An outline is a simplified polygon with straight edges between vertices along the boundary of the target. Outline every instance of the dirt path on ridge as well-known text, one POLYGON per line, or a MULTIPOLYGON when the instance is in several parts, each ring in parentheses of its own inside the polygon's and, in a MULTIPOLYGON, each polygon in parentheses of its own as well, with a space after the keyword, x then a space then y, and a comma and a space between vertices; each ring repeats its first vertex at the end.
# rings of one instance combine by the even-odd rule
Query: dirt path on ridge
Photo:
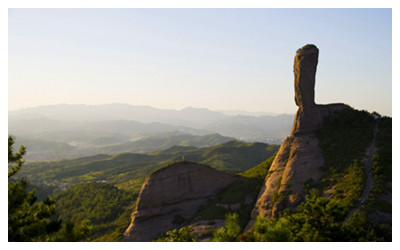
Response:
POLYGON ((364 188, 362 193, 357 204, 356 205, 349 213, 344 222, 345 224, 354 213, 358 211, 363 204, 365 200, 368 196, 371 188, 373 184, 372 165, 373 162, 372 157, 377 151, 376 144, 375 146, 376 138, 376 134, 378 130, 377 123, 376 121, 373 134, 373 139, 371 143, 367 148, 366 150, 366 154, 362 162, 365 166, 364 170, 366 175, 366 180, 364 188))

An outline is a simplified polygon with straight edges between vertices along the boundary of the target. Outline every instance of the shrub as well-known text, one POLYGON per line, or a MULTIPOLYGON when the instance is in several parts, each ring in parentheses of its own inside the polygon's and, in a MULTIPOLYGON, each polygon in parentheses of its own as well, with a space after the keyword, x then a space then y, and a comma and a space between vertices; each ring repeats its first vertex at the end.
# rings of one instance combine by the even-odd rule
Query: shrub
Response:
POLYGON ((180 230, 175 229, 167 232, 155 241, 160 242, 194 242, 196 241, 196 237, 194 235, 193 230, 187 227, 183 227, 179 229, 180 230))
POLYGON ((284 242, 291 241, 292 234, 289 227, 289 221, 285 218, 281 218, 277 221, 273 219, 266 219, 258 216, 254 226, 254 241, 280 242, 284 242))
POLYGON ((213 236, 214 238, 210 241, 221 242, 231 242, 236 241, 237 237, 238 237, 241 230, 239 225, 238 224, 238 214, 234 213, 235 214, 227 214, 226 219, 224 227, 220 228, 215 231, 214 230, 213 236))

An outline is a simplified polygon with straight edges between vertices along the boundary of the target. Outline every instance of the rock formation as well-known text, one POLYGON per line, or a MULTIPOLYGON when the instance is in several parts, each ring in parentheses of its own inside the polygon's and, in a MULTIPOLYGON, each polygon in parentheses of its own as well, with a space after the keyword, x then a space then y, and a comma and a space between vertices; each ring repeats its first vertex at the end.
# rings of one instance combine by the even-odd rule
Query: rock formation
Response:
POLYGON ((295 85, 294 83, 295 91, 295 103, 299 108, 304 109, 315 106, 315 96, 314 92, 315 82, 315 77, 318 61, 319 50, 316 46, 312 45, 306 45, 306 46, 298 50, 295 56, 294 67, 294 71, 295 85))
POLYGON ((129 227, 124 234, 124 240, 129 241, 149 241, 154 239, 159 234, 179 227, 177 220, 184 218, 186 219, 192 216, 200 205, 204 204, 208 199, 216 194, 219 190, 227 185, 236 178, 235 175, 221 172, 204 165, 186 162, 180 162, 168 166, 154 172, 146 178, 139 195, 136 212, 132 213, 132 221, 129 227))
POLYGON ((286 208, 294 210, 303 198, 303 182, 311 179, 315 181, 319 181, 321 174, 319 168, 323 163, 323 158, 318 140, 314 135, 323 122, 325 117, 337 110, 341 110, 349 106, 343 104, 315 105, 315 96, 314 92, 315 82, 315 77, 318 61, 319 49, 314 45, 307 45, 297 51, 294 62, 294 73, 295 103, 299 107, 295 117, 291 134, 282 144, 266 178, 255 206, 251 214, 251 219, 246 229, 251 228, 254 223, 257 216, 270 217, 277 217, 282 210, 286 208))

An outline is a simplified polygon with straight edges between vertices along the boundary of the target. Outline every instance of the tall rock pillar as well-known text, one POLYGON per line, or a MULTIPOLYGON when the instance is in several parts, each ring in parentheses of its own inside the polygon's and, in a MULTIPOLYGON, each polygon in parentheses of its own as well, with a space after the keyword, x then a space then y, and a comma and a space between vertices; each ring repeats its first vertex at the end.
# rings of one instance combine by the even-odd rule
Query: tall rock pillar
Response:
POLYGON ((295 56, 294 65, 294 76, 295 98, 295 102, 297 106, 301 109, 305 109, 309 107, 315 106, 315 96, 314 92, 315 82, 315 77, 318 61, 319 50, 316 46, 312 45, 307 45, 298 50, 295 56))
POLYGON ((315 86, 315 77, 317 68, 319 51, 315 45, 307 45, 297 51, 294 60, 294 77, 295 99, 295 103, 299 108, 296 115, 291 133, 291 135, 296 135, 307 134, 315 132, 322 120, 318 107, 315 103, 315 94, 314 90, 315 86))
POLYGON ((315 96, 314 92, 315 84, 315 77, 318 61, 319 49, 313 45, 306 45, 297 51, 294 60, 294 73, 295 103, 299 107, 295 117, 291 135, 282 144, 270 168, 269 173, 265 180, 254 208, 251 213, 251 219, 246 228, 247 230, 251 228, 258 216, 269 218, 271 217, 278 218, 279 212, 287 208, 294 211, 298 205, 304 198, 303 186, 303 182, 310 179, 315 181, 319 181, 321 174, 319 168, 323 163, 323 159, 318 140, 315 136, 315 133, 323 121, 323 117, 327 114, 329 114, 331 109, 342 108, 342 105, 315 105, 315 96))
POLYGON ((299 107, 295 117, 291 134, 282 144, 269 170, 269 174, 266 177, 254 208, 251 213, 251 219, 246 228, 246 230, 250 229, 254 224, 257 216, 269 218, 272 217, 277 218, 280 212, 286 208, 294 211, 304 198, 303 182, 311 179, 316 182, 320 181, 321 173, 319 168, 323 163, 323 158, 318 139, 315 137, 315 133, 323 122, 325 117, 329 116, 336 111, 350 107, 342 103, 323 105, 319 105, 315 104, 315 96, 314 92, 315 84, 315 77, 318 61, 319 49, 314 45, 306 45, 297 51, 294 60, 294 73, 295 103, 299 107))

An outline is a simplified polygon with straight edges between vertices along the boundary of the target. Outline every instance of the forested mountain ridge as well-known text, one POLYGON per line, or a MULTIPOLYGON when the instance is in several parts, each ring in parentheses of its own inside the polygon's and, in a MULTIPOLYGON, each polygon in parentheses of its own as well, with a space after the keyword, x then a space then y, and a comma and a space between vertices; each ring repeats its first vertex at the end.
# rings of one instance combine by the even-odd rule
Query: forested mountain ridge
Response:
MULTIPOLYGON (((146 137, 132 141, 128 141, 123 135, 113 135, 96 138, 96 135, 91 136, 87 133, 82 132, 81 137, 79 137, 80 133, 72 135, 74 139, 76 136, 76 141, 69 144, 55 141, 49 141, 45 139, 24 137, 21 138, 21 142, 17 143, 17 146, 21 145, 25 145, 29 150, 26 157, 27 161, 44 161, 72 159, 91 156, 99 154, 104 154, 139 153, 145 153, 158 150, 163 150, 173 146, 204 147, 214 146, 226 142, 234 140, 232 137, 225 137, 218 134, 196 135, 187 134, 176 131, 146 137), (76 146, 71 146, 70 144, 77 144, 76 146)), ((62 135, 72 139, 68 133, 62 135)))
POLYGON ((26 178, 39 189, 64 189, 76 183, 87 182, 105 182, 116 186, 121 189, 127 190, 138 193, 144 179, 150 172, 159 168, 169 163, 184 159, 209 165, 220 170, 232 172, 240 172, 246 170, 268 158, 278 150, 279 146, 262 143, 247 143, 235 141, 225 143, 210 147, 201 148, 180 146, 173 146, 168 149, 143 154, 127 153, 115 155, 99 155, 69 160, 46 162, 34 162, 26 164, 17 176, 19 178, 26 178))

